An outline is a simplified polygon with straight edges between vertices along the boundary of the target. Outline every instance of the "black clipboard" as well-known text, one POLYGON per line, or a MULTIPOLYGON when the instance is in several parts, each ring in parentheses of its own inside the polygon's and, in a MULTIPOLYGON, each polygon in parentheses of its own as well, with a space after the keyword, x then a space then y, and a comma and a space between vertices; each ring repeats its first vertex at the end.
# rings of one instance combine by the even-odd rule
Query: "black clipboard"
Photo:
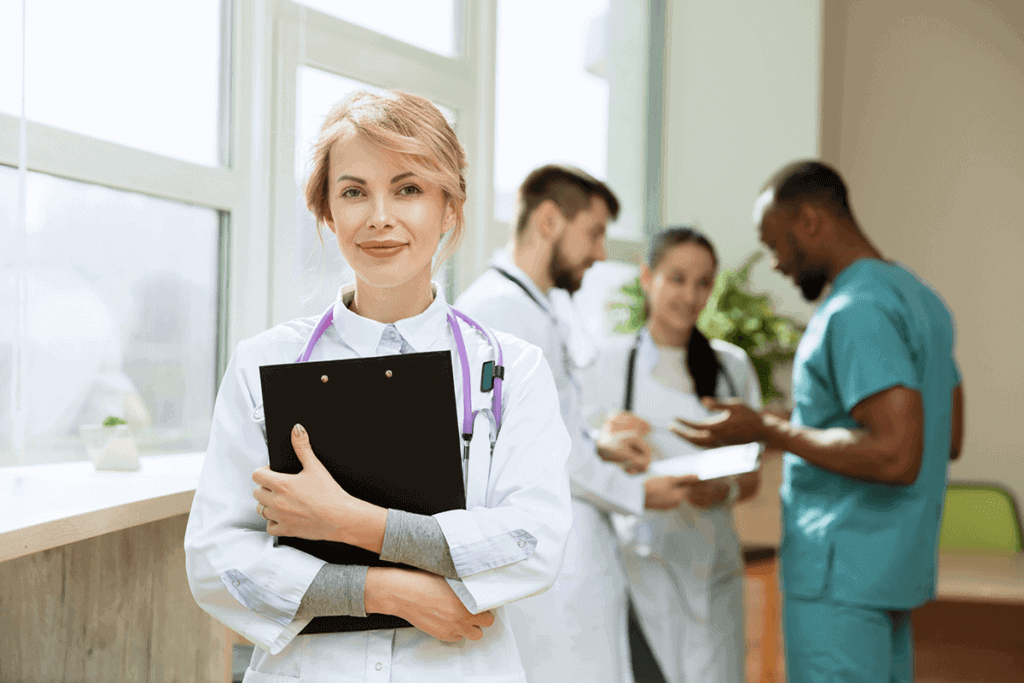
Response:
MULTIPOLYGON (((262 366, 260 372, 270 466, 275 472, 296 473, 302 469, 290 441, 290 431, 297 422, 307 429, 314 452, 334 478, 352 495, 380 506, 428 515, 466 507, 451 354, 446 351, 262 366)), ((376 553, 343 543, 282 537, 277 541, 335 564, 400 567, 406 566, 381 560, 376 553)), ((309 634, 411 627, 407 621, 393 615, 373 614, 363 617, 342 616, 316 617, 299 633, 309 634)))

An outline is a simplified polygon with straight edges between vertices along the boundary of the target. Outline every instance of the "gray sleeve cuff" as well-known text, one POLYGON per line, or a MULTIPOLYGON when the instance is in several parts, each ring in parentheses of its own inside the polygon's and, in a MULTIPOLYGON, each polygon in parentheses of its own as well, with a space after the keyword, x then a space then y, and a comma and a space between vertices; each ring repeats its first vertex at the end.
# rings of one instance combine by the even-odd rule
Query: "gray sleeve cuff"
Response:
POLYGON ((451 579, 459 579, 448 544, 438 521, 430 516, 414 514, 394 509, 389 509, 380 557, 387 561, 405 564, 451 579))
POLYGON ((296 618, 310 618, 322 616, 348 616, 365 617, 364 589, 368 566, 325 564, 315 577, 304 595, 296 612, 296 618))

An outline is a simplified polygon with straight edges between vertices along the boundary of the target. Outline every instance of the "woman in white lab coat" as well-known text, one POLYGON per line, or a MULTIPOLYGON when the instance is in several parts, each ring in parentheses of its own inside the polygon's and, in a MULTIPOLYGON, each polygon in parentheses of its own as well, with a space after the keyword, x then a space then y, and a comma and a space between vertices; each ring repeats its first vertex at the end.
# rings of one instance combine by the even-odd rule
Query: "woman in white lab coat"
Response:
MULTIPOLYGON (((652 239, 648 264, 641 267, 640 284, 646 296, 648 314, 644 328, 636 335, 617 340, 604 349, 597 371, 591 376, 591 412, 606 415, 599 440, 599 452, 608 459, 620 459, 630 450, 620 447, 623 438, 642 434, 651 447, 651 459, 700 450, 670 431, 674 417, 705 420, 711 413, 702 402, 703 396, 723 400, 736 396, 754 407, 761 404, 760 386, 750 360, 739 347, 717 340, 707 340, 694 325, 707 303, 716 277, 717 259, 712 244, 704 235, 690 228, 668 228, 652 239)), ((668 683, 738 683, 744 680, 745 652, 743 605, 743 559, 732 521, 731 505, 756 493, 759 477, 755 472, 724 482, 720 480, 692 485, 687 501, 673 512, 646 511, 641 517, 616 516, 615 523, 628 576, 630 597, 643 633, 668 683)))
MULTIPOLYGON (((306 186, 307 206, 335 236, 339 250, 356 274, 356 283, 342 288, 322 330, 315 316, 284 323, 237 345, 217 396, 210 442, 184 540, 191 591, 202 609, 258 645, 244 680, 249 682, 320 681, 525 681, 518 653, 501 605, 545 590, 557 576, 571 520, 566 462, 571 442, 559 416, 558 399, 550 370, 539 349, 509 335, 487 331, 455 318, 430 273, 440 241, 447 235, 446 255, 455 250, 464 228, 465 153, 440 111, 424 99, 393 91, 383 96, 357 92, 336 106, 326 118, 314 152, 313 172, 306 186), (441 350, 452 351, 459 421, 465 417, 464 367, 469 368, 470 406, 477 438, 469 441, 467 508, 425 517, 377 507, 347 494, 324 469, 310 447, 318 438, 297 424, 291 438, 303 468, 297 475, 269 471, 263 421, 259 366, 293 362, 306 352, 313 361, 441 350), (331 565, 275 540, 278 535, 346 542, 420 569, 331 565), (404 618, 416 628, 298 635, 314 616, 388 614, 404 618), (494 390, 481 391, 483 363, 496 359, 499 344, 506 372, 500 406, 494 404, 494 390)), ((379 442, 349 425, 354 457, 387 458, 379 442)))

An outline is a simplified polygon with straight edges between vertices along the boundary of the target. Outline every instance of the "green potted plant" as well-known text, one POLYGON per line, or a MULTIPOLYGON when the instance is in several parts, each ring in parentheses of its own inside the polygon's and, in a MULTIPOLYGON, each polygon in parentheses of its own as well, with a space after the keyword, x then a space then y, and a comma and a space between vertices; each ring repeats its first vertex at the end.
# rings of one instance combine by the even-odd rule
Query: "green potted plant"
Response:
MULTIPOLYGON (((719 274, 707 305, 697 322, 697 327, 709 338, 717 338, 739 346, 749 355, 760 382, 764 404, 777 403, 786 398, 776 385, 773 376, 773 370, 777 367, 791 362, 804 327, 792 319, 774 314, 768 294, 751 292, 749 281, 752 268, 763 256, 763 252, 754 252, 735 270, 723 269, 719 274)), ((619 332, 634 332, 643 326, 646 317, 643 292, 638 278, 620 288, 628 299, 629 303, 612 303, 611 308, 628 309, 628 318, 614 328, 619 332)))
POLYGON ((128 424, 119 417, 110 415, 100 425, 83 425, 79 427, 80 434, 85 442, 87 452, 96 469, 101 470, 113 470, 134 471, 140 468, 139 455, 128 424))

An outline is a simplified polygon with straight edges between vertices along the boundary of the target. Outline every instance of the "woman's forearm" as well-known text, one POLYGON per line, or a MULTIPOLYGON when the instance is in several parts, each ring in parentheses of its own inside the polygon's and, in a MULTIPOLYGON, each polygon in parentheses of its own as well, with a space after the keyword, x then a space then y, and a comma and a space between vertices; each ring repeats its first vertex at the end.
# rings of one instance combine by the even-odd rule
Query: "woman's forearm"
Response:
POLYGON ((388 514, 380 555, 383 560, 410 565, 437 575, 453 579, 460 578, 453 561, 450 550, 440 525, 436 519, 430 516, 417 514, 391 509, 388 514))
POLYGON ((296 618, 310 618, 322 616, 350 616, 363 617, 367 615, 364 606, 364 593, 368 566, 325 564, 314 578, 302 599, 296 613, 296 618))

